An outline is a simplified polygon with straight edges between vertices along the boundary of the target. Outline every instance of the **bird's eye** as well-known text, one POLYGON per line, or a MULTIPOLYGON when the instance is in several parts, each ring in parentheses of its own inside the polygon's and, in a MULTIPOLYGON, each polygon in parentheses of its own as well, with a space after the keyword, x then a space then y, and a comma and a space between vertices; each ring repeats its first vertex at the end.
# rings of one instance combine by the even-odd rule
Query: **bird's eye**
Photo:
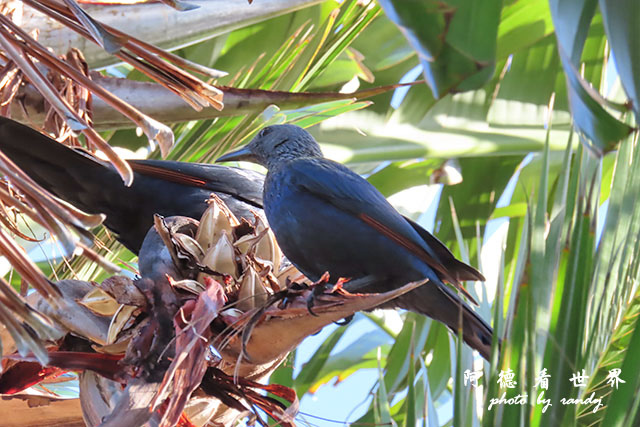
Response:
POLYGON ((258 136, 261 138, 265 137, 267 135, 272 131, 272 128, 270 127, 265 127, 259 132, 258 136))
POLYGON ((274 146, 274 149, 284 144, 288 141, 288 137, 287 139, 285 139, 281 141, 274 146))

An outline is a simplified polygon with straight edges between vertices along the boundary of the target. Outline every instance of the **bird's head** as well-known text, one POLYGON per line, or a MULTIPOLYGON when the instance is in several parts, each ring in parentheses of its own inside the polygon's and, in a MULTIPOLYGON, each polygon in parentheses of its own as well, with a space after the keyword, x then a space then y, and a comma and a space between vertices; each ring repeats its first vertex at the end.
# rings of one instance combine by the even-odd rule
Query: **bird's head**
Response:
POLYGON ((308 157, 322 157, 322 153, 319 145, 311 135, 301 127, 289 124, 273 125, 265 127, 251 140, 251 142, 242 148, 224 155, 217 159, 216 162, 233 161, 249 161, 260 164, 268 169, 272 169, 277 165, 293 159, 308 157))

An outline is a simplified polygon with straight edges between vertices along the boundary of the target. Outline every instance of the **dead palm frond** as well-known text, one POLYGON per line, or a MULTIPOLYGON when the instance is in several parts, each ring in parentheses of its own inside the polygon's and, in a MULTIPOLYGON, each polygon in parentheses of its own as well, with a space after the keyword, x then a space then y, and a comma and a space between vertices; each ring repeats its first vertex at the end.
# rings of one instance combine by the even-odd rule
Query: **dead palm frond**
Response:
MULTIPOLYGON (((416 283, 386 295, 350 295, 337 286, 301 284, 288 288, 291 269, 281 270, 281 254, 270 231, 258 218, 254 224, 240 223, 215 201, 200 222, 193 221, 190 229, 172 229, 171 221, 157 219, 155 229, 162 239, 175 268, 170 278, 145 269, 138 281, 115 275, 97 284, 83 280, 49 281, 13 238, 40 241, 22 228, 24 218, 41 225, 62 248, 65 256, 82 253, 73 263, 112 273, 119 268, 90 248, 96 239, 87 230, 101 224, 101 215, 87 215, 53 198, 0 152, 0 172, 6 177, 0 184, 0 250, 21 278, 38 292, 26 297, 15 292, 11 283, 0 281, 0 342, 5 344, 0 372, 0 393, 13 393, 65 371, 80 371, 80 398, 86 423, 107 425, 140 424, 151 420, 161 424, 221 422, 249 414, 260 423, 258 408, 286 425, 292 425, 298 408, 295 393, 286 387, 260 384, 301 340, 329 323, 374 306, 420 285, 416 283), (287 401, 288 406, 262 394, 266 391, 287 401), (314 316, 307 310, 309 300, 314 302, 314 316)), ((307 126, 340 113, 370 105, 354 101, 396 88, 396 84, 357 93, 302 92, 380 11, 354 1, 330 15, 322 29, 303 24, 273 58, 260 57, 250 69, 238 70, 232 86, 216 86, 213 80, 225 74, 191 62, 95 20, 73 1, 25 0, 0 9, 0 112, 20 119, 70 145, 84 145, 89 151, 102 151, 128 185, 133 177, 128 165, 95 129, 136 125, 165 157, 175 144, 172 130, 146 113, 168 96, 188 114, 175 116, 154 110, 154 117, 173 122, 201 117, 221 117, 218 128, 204 140, 217 136, 220 145, 204 151, 192 139, 199 129, 209 129, 211 122, 194 125, 173 156, 183 156, 193 148, 205 159, 249 137, 260 125, 271 120, 297 121, 307 126), (20 24, 20 8, 29 6, 100 46, 153 82, 108 78, 90 69, 80 50, 74 49, 59 57, 39 41, 38 31, 25 31, 20 24), (146 90, 146 95, 136 96, 134 90, 146 90), (146 107, 136 104, 138 98, 147 102, 146 107), (287 109, 278 113, 272 103, 287 109)), ((172 6, 184 10, 186 3, 170 1, 172 6)))
POLYGON ((316 284, 291 284, 291 277, 300 276, 295 269, 280 269, 281 255, 272 233, 258 216, 253 224, 238 221, 219 199, 213 198, 201 222, 180 217, 156 218, 155 230, 145 240, 161 242, 162 247, 153 248, 154 264, 144 261, 145 252, 141 252, 141 278, 134 280, 117 276, 104 281, 97 287, 87 282, 64 280, 53 286, 62 304, 55 305, 44 299, 37 301, 34 309, 22 308, 23 320, 35 316, 55 326, 43 358, 14 354, 5 359, 3 367, 7 374, 0 377, 0 393, 15 393, 47 376, 60 373, 52 368, 98 373, 103 379, 93 379, 99 383, 107 380, 124 385, 108 397, 82 387, 93 387, 80 381, 82 405, 86 419, 100 419, 107 425, 141 425, 154 418, 163 427, 177 424, 191 399, 207 397, 215 402, 193 416, 203 420, 221 419, 250 412, 257 416, 256 408, 262 409, 285 425, 293 426, 297 408, 295 393, 284 387, 263 385, 258 382, 267 377, 303 339, 330 323, 379 305, 423 284, 414 283, 385 294, 350 294, 337 285, 327 285, 328 276, 316 284), (277 400, 257 394, 256 389, 269 391, 288 400, 291 406, 285 409, 277 400), (37 360, 42 366, 38 371, 32 368, 37 360))

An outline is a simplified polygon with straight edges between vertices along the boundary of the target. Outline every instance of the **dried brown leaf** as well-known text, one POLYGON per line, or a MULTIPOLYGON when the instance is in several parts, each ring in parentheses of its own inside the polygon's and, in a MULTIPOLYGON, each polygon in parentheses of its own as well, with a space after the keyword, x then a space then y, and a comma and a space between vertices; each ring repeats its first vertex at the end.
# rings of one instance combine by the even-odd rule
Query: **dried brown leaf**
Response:
POLYGON ((64 118, 74 132, 82 131, 90 142, 103 151, 119 173, 128 187, 133 179, 133 173, 128 163, 122 159, 96 131, 88 125, 84 119, 79 116, 69 104, 35 66, 32 61, 22 48, 20 42, 13 38, 6 28, 15 25, 0 13, 0 22, 5 26, 0 26, 0 45, 11 58, 21 69, 33 84, 53 107, 60 116, 64 118))
MULTIPOLYGON (((120 355, 113 355, 74 351, 50 351, 48 354, 49 361, 48 366, 59 368, 65 370, 81 371, 90 370, 112 380, 121 380, 127 376, 119 362, 123 357, 120 355)), ((31 356, 22 356, 12 355, 7 357, 8 359, 29 362, 36 362, 37 360, 31 356)))
MULTIPOLYGON (((195 389, 199 386, 208 366, 207 357, 210 343, 208 339, 211 333, 209 325, 218 315, 220 309, 224 306, 226 299, 222 286, 218 282, 212 281, 205 292, 201 293, 196 302, 187 325, 182 325, 180 319, 176 319, 176 355, 164 378, 158 396, 162 395, 164 391, 168 390, 170 385, 174 392, 170 394, 166 408, 160 426, 172 426, 177 423, 188 400, 195 389)), ((160 402, 156 398, 153 402, 160 402)))
POLYGON ((242 340, 231 340, 230 345, 234 352, 242 353, 249 362, 254 364, 265 363, 278 357, 292 350, 305 338, 313 334, 328 324, 335 322, 351 315, 356 312, 373 308, 408 292, 424 284, 426 281, 410 282, 404 286, 385 293, 375 294, 351 294, 341 289, 336 292, 322 294, 315 298, 313 309, 314 314, 309 313, 308 300, 309 295, 304 293, 292 298, 288 298, 290 302, 286 307, 282 308, 271 306, 255 313, 247 313, 247 323, 242 328, 242 340), (293 323, 297 326, 294 328, 288 327, 293 323))
MULTIPOLYGON (((29 80, 55 109, 58 113, 68 124, 72 130, 77 132, 84 130, 87 126, 82 119, 78 117, 64 98, 62 98, 52 85, 41 73, 22 49, 19 43, 4 27, 0 27, 0 45, 8 56, 13 60, 29 80)), ((4 15, 0 14, 0 19, 3 23, 10 22, 4 15)))
POLYGON ((81 242, 78 242, 77 245, 80 249, 79 255, 86 257, 90 261, 95 263, 101 267, 106 271, 112 273, 117 273, 121 271, 121 268, 116 265, 112 263, 92 249, 86 245, 81 242))
MULTIPOLYGON (((252 406, 257 406, 274 419, 278 421, 278 425, 289 427, 296 427, 295 418, 299 409, 299 402, 296 393, 293 389, 283 386, 275 384, 264 385, 246 378, 230 376, 221 370, 216 368, 210 368, 208 374, 211 373, 211 378, 207 378, 203 386, 207 392, 211 393, 222 399, 227 395, 226 404, 237 409, 241 409, 228 400, 233 395, 240 397, 252 406), (281 402, 267 395, 267 397, 258 391, 266 391, 290 403, 286 408, 281 402)), ((257 417, 256 421, 264 426, 268 425, 261 419, 257 417)))
POLYGON ((186 280, 174 281, 170 281, 171 285, 175 288, 181 289, 194 294, 198 295, 206 290, 206 287, 201 283, 195 280, 185 279, 186 280))
POLYGON ((62 280, 56 283, 57 288, 61 291, 64 299, 62 304, 58 307, 53 307, 44 300, 39 300, 35 307, 42 313, 54 321, 56 325, 78 336, 84 337, 92 342, 102 345, 107 344, 107 336, 110 322, 108 318, 97 316, 88 309, 76 302, 93 289, 92 283, 75 280, 62 280))
POLYGON ((23 81, 23 75, 13 61, 7 61, 2 67, 0 71, 0 115, 5 116, 9 115, 11 104, 15 98, 23 81))
POLYGON ((45 318, 39 313, 26 304, 22 298, 18 295, 4 279, 0 278, 0 324, 4 325, 7 331, 10 335, 18 351, 22 355, 33 354, 38 361, 44 364, 48 362, 48 354, 46 348, 46 341, 60 337, 60 332, 45 318))
POLYGON ((86 12, 73 0, 63 0, 69 9, 83 25, 87 32, 91 35, 93 40, 109 53, 114 54, 121 49, 126 39, 122 38, 119 38, 105 29, 100 23, 95 20, 86 12))
POLYGON ((199 226, 195 237, 201 248, 205 251, 216 245, 223 233, 225 233, 229 236, 232 235, 233 226, 238 224, 238 220, 233 217, 229 216, 228 211, 223 209, 221 203, 213 199, 209 206, 205 211, 200 220, 199 226))
MULTIPOLYGON (((131 54, 123 50, 115 53, 116 56, 176 93, 196 109, 206 106, 211 106, 219 110, 222 109, 222 92, 216 88, 198 79, 156 56, 159 52, 151 52, 145 48, 143 44, 133 38, 106 25, 100 24, 103 29, 116 36, 126 38, 125 47, 134 54, 131 54), (138 60, 138 57, 143 58, 144 61, 138 60)), ((42 0, 38 2, 31 0, 24 0, 27 4, 56 20, 85 37, 93 40, 89 32, 77 22, 77 18, 67 9, 51 0, 42 0)), ((166 59, 171 60, 170 55, 163 55, 166 59)))
POLYGON ((29 282, 50 304, 56 306, 61 305, 60 294, 59 290, 48 281, 37 266, 31 260, 22 248, 0 227, 0 252, 6 257, 9 262, 23 278, 29 282))
POLYGON ((234 247, 229 236, 228 236, 224 230, 222 235, 218 240, 216 244, 208 250, 200 262, 211 270, 221 274, 229 275, 236 279, 238 278, 238 270, 235 257, 235 252, 234 247))
POLYGON ((239 279, 240 287, 238 294, 238 301, 235 307, 245 312, 264 306, 267 302, 271 293, 263 283, 262 279, 253 268, 249 267, 239 279))
MULTIPOLYGON (((30 53, 52 69, 73 80, 101 98, 108 104, 127 117, 143 130, 152 144, 157 144, 160 148, 163 156, 167 155, 174 143, 174 135, 169 127, 147 116, 132 106, 97 84, 88 76, 88 72, 82 73, 72 66, 62 61, 53 55, 25 32, 5 17, 0 17, 0 22, 15 33, 20 35, 24 41, 21 48, 30 53)), ((81 55, 78 51, 74 51, 76 56, 81 55)))
POLYGON ((138 308, 133 306, 129 306, 121 305, 111 320, 107 336, 107 340, 106 344, 109 345, 115 343, 121 331, 126 327, 130 325, 134 321, 133 314, 138 308))
POLYGON ((110 414, 101 419, 100 427, 106 427, 139 426, 143 425, 154 416, 151 405, 158 394, 160 384, 153 382, 149 383, 141 378, 137 378, 129 381, 123 392, 118 397, 117 403, 110 414))
POLYGON ((103 281, 99 286, 102 289, 114 298, 119 304, 130 305, 144 308, 147 304, 146 298, 134 284, 130 278, 123 276, 111 276, 103 281))
POLYGON ((97 315, 110 317, 114 315, 120 307, 120 304, 110 295, 101 289, 99 288, 94 288, 80 299, 77 302, 81 305, 87 308, 97 315))

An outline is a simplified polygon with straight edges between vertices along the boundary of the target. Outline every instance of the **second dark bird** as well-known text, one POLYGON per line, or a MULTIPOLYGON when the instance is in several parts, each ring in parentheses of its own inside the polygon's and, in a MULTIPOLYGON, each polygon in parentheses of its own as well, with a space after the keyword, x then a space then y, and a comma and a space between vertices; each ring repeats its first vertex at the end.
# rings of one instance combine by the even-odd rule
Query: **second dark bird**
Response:
POLYGON ((238 218, 244 217, 253 222, 253 212, 262 213, 262 191, 264 176, 252 171, 215 165, 156 160, 128 160, 134 174, 133 184, 127 188, 114 167, 84 151, 72 149, 29 127, 4 117, 0 117, 0 150, 41 186, 63 200, 88 213, 101 213, 107 215, 104 223, 128 249, 137 254, 149 229, 153 224, 153 215, 157 213, 164 216, 185 216, 199 220, 207 206, 206 202, 212 192, 220 197, 238 218))
POLYGON ((460 288, 460 282, 466 280, 485 280, 480 272, 456 259, 444 245, 416 223, 398 213, 378 190, 361 177, 344 166, 324 158, 317 142, 306 130, 293 125, 266 126, 246 147, 220 157, 218 161, 246 160, 261 164, 267 168, 263 197, 264 208, 268 221, 285 256, 311 280, 317 280, 328 271, 334 281, 340 277, 351 279, 345 285, 346 289, 359 292, 382 292, 402 286, 409 282, 428 278, 430 282, 392 301, 390 305, 426 315, 457 331, 461 314, 464 341, 489 359, 493 332, 489 325, 472 310, 444 281, 460 288))

